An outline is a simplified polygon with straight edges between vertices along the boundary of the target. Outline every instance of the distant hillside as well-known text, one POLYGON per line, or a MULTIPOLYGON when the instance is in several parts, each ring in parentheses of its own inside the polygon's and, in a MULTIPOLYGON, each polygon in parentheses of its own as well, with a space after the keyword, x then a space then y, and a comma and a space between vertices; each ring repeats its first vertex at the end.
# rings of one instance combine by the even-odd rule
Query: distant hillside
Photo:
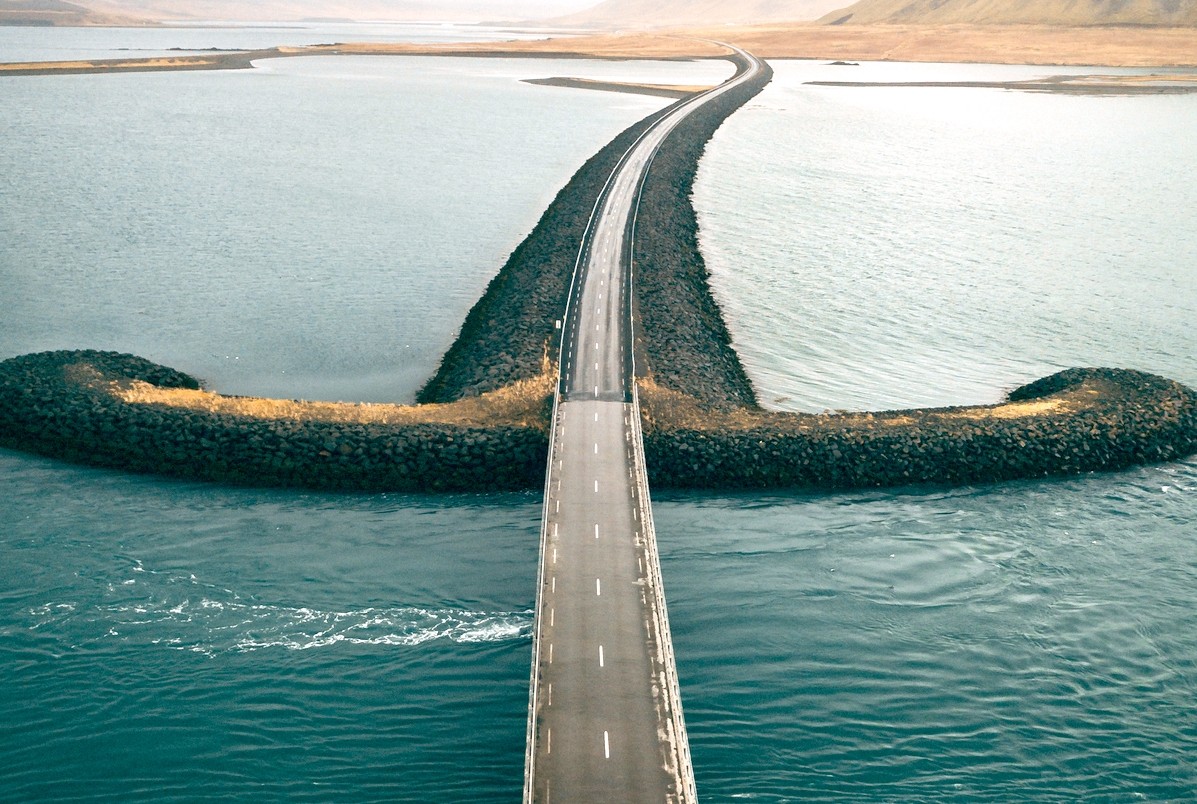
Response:
POLYGON ((819 21, 830 24, 1035 24, 1081 26, 1108 25, 1197 26, 1197 0, 861 0, 853 5, 831 12, 819 21))
POLYGON ((90 8, 63 0, 0 0, 0 25, 33 26, 95 26, 100 25, 143 24, 144 21, 130 15, 97 12, 90 8))
POLYGON ((844 0, 605 0, 592 8, 577 13, 548 20, 544 23, 570 27, 617 28, 736 24, 788 21, 812 21, 831 10, 842 7, 844 0))
MULTIPOLYGON (((302 20, 417 21, 472 22, 502 20, 518 20, 547 15, 545 0, 384 0, 73 0, 0 0, 0 17, 10 8, 52 21, 39 24, 109 24, 93 21, 126 18, 159 21, 296 21, 302 20), (24 9, 32 6, 38 7, 32 11, 24 9)), ((585 8, 587 0, 554 0, 552 8, 559 10, 585 8)))

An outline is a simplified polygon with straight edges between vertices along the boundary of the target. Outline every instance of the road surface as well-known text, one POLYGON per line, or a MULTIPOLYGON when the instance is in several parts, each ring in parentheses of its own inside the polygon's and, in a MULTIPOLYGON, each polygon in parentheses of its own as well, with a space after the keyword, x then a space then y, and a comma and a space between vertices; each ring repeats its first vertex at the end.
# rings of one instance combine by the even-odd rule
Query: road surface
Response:
POLYGON ((579 255, 562 341, 561 373, 546 484, 532 672, 524 801, 528 802, 693 802, 696 798, 657 555, 633 377, 630 260, 636 208, 644 176, 660 144, 681 119, 711 99, 758 74, 761 62, 738 50, 748 64, 729 81, 682 104, 655 124, 628 150, 600 198, 579 255))

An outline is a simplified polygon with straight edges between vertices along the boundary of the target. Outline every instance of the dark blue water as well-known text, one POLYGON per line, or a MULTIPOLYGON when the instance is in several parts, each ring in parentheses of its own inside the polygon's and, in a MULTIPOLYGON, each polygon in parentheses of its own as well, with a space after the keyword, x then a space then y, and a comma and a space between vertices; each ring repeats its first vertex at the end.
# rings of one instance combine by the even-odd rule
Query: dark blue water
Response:
MULTIPOLYGON (((100 472, 0 451, 0 800, 128 800, 515 801, 521 789, 539 495, 420 497, 249 491, 100 472)), ((1165 801, 1197 798, 1197 547, 1197 460, 1110 475, 952 490, 924 489, 855 494, 658 498, 654 507, 699 792, 705 801, 1165 801)), ((568 66, 322 60, 283 62, 258 74, 24 80, 0 83, 4 204, 0 205, 1 354, 54 346, 122 348, 142 352, 241 392, 405 398, 429 372, 477 291, 577 163, 653 101, 520 85, 517 78, 569 73, 568 66), (495 105, 535 116, 544 136, 527 143, 495 105), (549 150, 585 119, 605 120, 567 149, 549 150), (506 178, 514 195, 498 205, 477 194, 506 178)), ((1024 229, 1022 252, 950 203, 928 224, 934 194, 918 177, 961 195, 956 172, 930 169, 977 159, 984 135, 1006 144, 1011 165, 1041 158, 1042 138, 1012 150, 1009 129, 1025 119, 985 113, 1008 96, 981 91, 919 100, 937 135, 884 122, 914 113, 908 100, 793 88, 784 78, 713 143, 698 190, 713 269, 745 278, 738 291, 722 283, 737 338, 781 315, 766 345, 779 357, 751 365, 765 399, 801 391, 806 349, 876 343, 874 370, 812 373, 814 405, 879 406, 916 388, 997 399, 1004 385, 1078 356, 1197 379, 1185 311, 1197 304, 1187 271, 1161 275, 1191 252, 1191 232, 1171 218, 1126 242, 1125 257, 1157 272, 1123 271, 1102 245, 1082 262, 1101 294, 1046 283, 1035 254, 1053 252, 1038 216, 1024 229), (730 163, 775 165, 720 207, 701 187, 730 163), (821 284, 900 289, 915 281, 916 293, 866 294, 819 322, 834 293, 809 294, 821 284), (853 171, 895 171, 850 205, 853 171), (789 225, 768 227, 748 199, 783 188, 771 211, 789 225), (897 353, 934 379, 914 383, 889 365, 897 353), (1032 355, 1009 347, 1012 325, 1037 334, 1032 355), (927 350, 928 326, 971 338, 927 350), (892 257, 946 252, 928 234, 950 235, 952 261, 892 257), (982 316, 967 287, 993 273, 982 316), (845 251, 860 236, 893 248, 845 251), (833 194, 839 215, 809 220, 833 194), (832 165, 843 180, 802 183, 832 165), (1070 293, 1069 317, 1058 317, 1057 293, 1070 293), (810 103, 826 112, 827 126, 812 125, 810 103), (1166 297, 1175 320, 1144 292, 1166 297), (802 149, 781 134, 802 130, 802 149)), ((1109 204, 1087 237, 1064 196, 1053 202, 1070 241, 1104 242, 1127 210, 1186 208, 1189 162, 1164 175, 1145 157, 1138 180, 1120 152, 1040 162, 1109 204)), ((1087 137, 1109 98, 1035 100, 1055 132, 1087 137)), ((1121 121, 1156 121, 1141 150, 1166 152, 1185 145, 1151 138, 1191 118, 1192 107, 1143 98, 1121 121)), ((687 65, 661 65, 645 77, 679 81, 687 65)), ((634 64, 596 68, 632 78, 634 64)))
POLYGON ((519 797, 522 769, 532 599, 527 567, 535 564, 539 502, 533 497, 346 497, 230 490, 79 470, 3 452, 0 462, 7 492, 0 520, 0 685, 0 750, 4 757, 0 796, 3 800, 146 799, 163 800, 471 800, 475 790, 495 801, 519 797))

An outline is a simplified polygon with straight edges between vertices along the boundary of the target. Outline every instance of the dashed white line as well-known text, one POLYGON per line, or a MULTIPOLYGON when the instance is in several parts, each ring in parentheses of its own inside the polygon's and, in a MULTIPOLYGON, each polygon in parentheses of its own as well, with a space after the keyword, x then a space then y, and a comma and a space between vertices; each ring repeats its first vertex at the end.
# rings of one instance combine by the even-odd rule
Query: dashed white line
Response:
MULTIPOLYGON (((609 760, 610 756, 609 733, 604 731, 604 748, 605 758, 609 760)), ((550 734, 551 737, 551 731, 550 734)))
POLYGON ((594 454, 598 455, 598 443, 595 443, 594 448, 594 454))
POLYGON ((602 645, 599 645, 599 664, 600 668, 605 666, 604 657, 604 649, 602 645))
POLYGON ((555 617, 555 609, 551 608, 550 611, 550 627, 554 627, 555 617))
POLYGON ((598 493, 598 480, 594 480, 594 489, 595 493, 598 493))
POLYGON ((596 596, 601 596, 601 579, 596 578, 596 596))
POLYGON ((594 527, 595 538, 598 539, 599 537, 599 525, 597 522, 594 527))

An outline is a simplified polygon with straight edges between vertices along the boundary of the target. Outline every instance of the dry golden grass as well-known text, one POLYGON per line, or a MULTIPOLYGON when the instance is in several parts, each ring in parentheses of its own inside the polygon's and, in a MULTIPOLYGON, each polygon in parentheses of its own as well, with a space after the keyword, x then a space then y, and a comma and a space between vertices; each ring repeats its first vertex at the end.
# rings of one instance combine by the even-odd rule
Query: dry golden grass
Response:
POLYGON ((677 35, 670 33, 636 33, 560 38, 554 39, 452 44, 386 44, 356 43, 310 48, 306 52, 324 51, 345 54, 466 55, 499 55, 545 57, 586 57, 618 59, 695 58, 715 58, 727 55, 729 51, 725 48, 708 41, 697 40, 687 34, 677 35))
POLYGON ((532 56, 587 56, 603 58, 716 58, 728 53, 713 41, 729 42, 764 58, 791 58, 1062 65, 1152 66, 1197 66, 1197 28, 1066 27, 1035 25, 898 25, 832 26, 809 23, 793 23, 727 27, 712 27, 515 42, 430 45, 385 45, 357 44, 329 47, 329 51, 352 53, 434 53, 464 55, 484 53, 532 56))
POLYGON ((132 59, 15 63, 0 63, 0 72, 16 73, 45 72, 117 71, 142 71, 217 68, 227 60, 219 56, 196 56, 192 57, 162 57, 142 59, 132 59))
POLYGON ((835 26, 799 23, 719 28, 693 29, 674 33, 731 42, 763 58, 805 58, 859 61, 878 60, 933 62, 1060 65, 1153 66, 1197 66, 1197 28, 1071 27, 1024 25, 886 25, 835 26))
POLYGON ((908 426, 919 422, 1007 420, 1021 418, 1042 418, 1074 412, 1098 396, 1096 389, 1083 388, 1049 398, 996 405, 908 412, 840 412, 825 414, 800 414, 741 409, 724 412, 712 412, 703 408, 693 397, 662 387, 650 379, 641 379, 638 384, 643 414, 651 426, 663 430, 742 430, 763 427, 781 427, 796 432, 908 426))
POLYGON ((730 42, 766 59, 882 60, 932 62, 1158 67, 1197 66, 1197 28, 1064 27, 1021 25, 882 25, 838 26, 792 23, 601 35, 525 41, 442 44, 364 43, 277 48, 265 51, 150 59, 0 64, 0 75, 212 69, 235 69, 249 66, 249 59, 309 55, 428 55, 627 59, 712 58, 726 56, 729 51, 711 40, 730 42))
POLYGON ((262 420, 311 421, 366 424, 408 425, 433 423, 475 427, 516 426, 547 430, 546 410, 554 389, 555 375, 546 373, 532 379, 518 382, 490 393, 448 404, 411 405, 317 402, 226 396, 206 391, 159 387, 140 381, 112 381, 107 384, 108 393, 129 405, 153 405, 262 420))

